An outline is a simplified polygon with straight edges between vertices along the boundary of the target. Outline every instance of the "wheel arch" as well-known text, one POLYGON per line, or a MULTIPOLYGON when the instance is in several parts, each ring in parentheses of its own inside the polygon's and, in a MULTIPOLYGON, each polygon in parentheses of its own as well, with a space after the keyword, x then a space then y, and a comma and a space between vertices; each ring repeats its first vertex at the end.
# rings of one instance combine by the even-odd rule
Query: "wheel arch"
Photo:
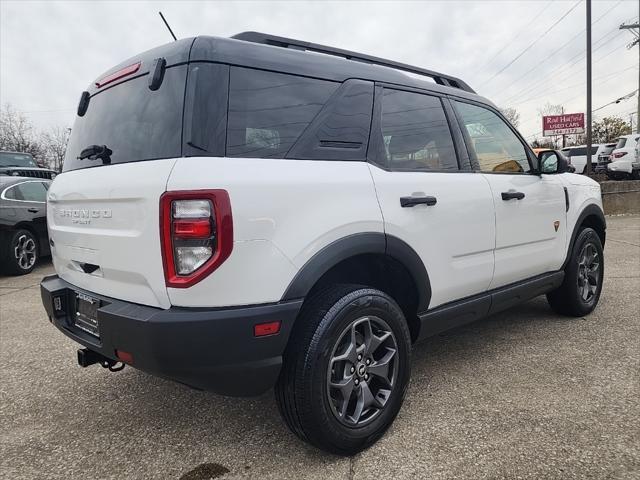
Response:
POLYGON ((426 269, 418 254, 404 240, 379 232, 369 232, 351 235, 335 241, 324 247, 305 263, 291 282, 283 296, 282 301, 306 298, 314 291, 329 283, 349 283, 362 284, 379 289, 390 295, 402 308, 410 328, 412 339, 416 339, 419 334, 420 324, 417 313, 427 310, 431 297, 430 280, 426 269))
POLYGON ((606 240, 606 221, 603 210, 596 204, 590 204, 583 208, 574 225, 570 240, 568 244, 568 248, 565 260, 562 266, 562 270, 565 268, 570 258, 578 233, 585 227, 593 228, 596 232, 601 241, 603 248, 606 240))

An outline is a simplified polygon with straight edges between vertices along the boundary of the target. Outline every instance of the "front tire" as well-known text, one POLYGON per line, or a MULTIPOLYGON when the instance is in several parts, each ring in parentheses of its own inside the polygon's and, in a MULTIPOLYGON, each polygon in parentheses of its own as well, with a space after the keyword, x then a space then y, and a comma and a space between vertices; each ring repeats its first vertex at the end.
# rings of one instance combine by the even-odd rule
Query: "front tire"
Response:
POLYGON ((287 425, 298 437, 323 450, 342 455, 352 455, 375 443, 393 422, 402 404, 410 376, 410 334, 402 311, 392 298, 379 290, 353 285, 335 285, 315 294, 303 306, 285 353, 283 368, 275 389, 279 410, 287 425))
POLYGON ((6 232, 3 237, 0 255, 0 267, 6 273, 12 275, 24 275, 30 273, 36 265, 38 258, 38 243, 36 237, 29 231, 24 229, 20 229, 15 231, 6 232))
POLYGON ((598 303, 602 288, 604 269, 604 258, 601 240, 593 228, 584 228, 577 235, 568 263, 565 268, 565 275, 562 285, 555 290, 547 294, 547 300, 554 311, 559 314, 578 317, 586 315, 595 309, 598 303))

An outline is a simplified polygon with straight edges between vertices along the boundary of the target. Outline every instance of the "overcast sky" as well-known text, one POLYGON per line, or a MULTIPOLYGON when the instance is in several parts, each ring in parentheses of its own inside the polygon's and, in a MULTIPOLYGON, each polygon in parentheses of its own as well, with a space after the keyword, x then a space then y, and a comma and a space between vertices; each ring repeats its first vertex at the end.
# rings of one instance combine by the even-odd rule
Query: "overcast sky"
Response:
MULTIPOLYGON (((161 9, 179 38, 200 35, 229 36, 242 31, 257 30, 362 52, 440 71, 462 78, 473 88, 502 107, 515 107, 521 115, 519 130, 527 137, 541 131, 541 120, 537 110, 547 102, 564 105, 566 113, 586 111, 585 88, 585 1, 463 1, 275 2, 269 1, 243 2, 156 2, 92 1, 45 2, 0 0, 0 102, 26 114, 39 129, 46 129, 52 126, 72 126, 80 92, 105 70, 138 53, 172 40, 157 13, 161 9), (566 14, 554 28, 549 28, 566 14)), ((594 109, 638 88, 639 49, 626 50, 633 37, 630 32, 617 30, 621 23, 637 20, 639 0, 593 1, 593 57, 594 109)), ((618 113, 627 120, 637 104, 634 98, 595 112, 597 117, 618 113)))

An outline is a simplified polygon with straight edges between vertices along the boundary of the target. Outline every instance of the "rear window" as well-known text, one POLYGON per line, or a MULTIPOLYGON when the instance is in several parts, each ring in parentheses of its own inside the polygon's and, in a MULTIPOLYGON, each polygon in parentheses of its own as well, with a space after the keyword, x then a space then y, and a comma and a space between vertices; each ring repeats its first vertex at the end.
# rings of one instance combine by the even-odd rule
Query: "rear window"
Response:
POLYGON ((96 93, 91 98, 85 115, 76 119, 69 142, 64 163, 64 171, 102 165, 102 160, 78 159, 81 151, 92 145, 105 145, 112 150, 111 164, 145 160, 177 157, 181 156, 182 117, 187 66, 182 65, 167 69, 159 90, 153 91, 148 88, 148 75, 141 76, 96 93))
MULTIPOLYGON (((577 147, 575 148, 571 148, 568 155, 571 157, 574 156, 586 156, 587 154, 587 148, 585 147, 577 147)), ((597 151, 598 147, 596 146, 592 146, 591 149, 591 154, 594 155, 598 152, 597 151)))
POLYGON ((325 103, 340 85, 339 83, 237 67, 232 67, 230 74, 226 155, 230 157, 284 158, 299 137, 320 111, 325 103))

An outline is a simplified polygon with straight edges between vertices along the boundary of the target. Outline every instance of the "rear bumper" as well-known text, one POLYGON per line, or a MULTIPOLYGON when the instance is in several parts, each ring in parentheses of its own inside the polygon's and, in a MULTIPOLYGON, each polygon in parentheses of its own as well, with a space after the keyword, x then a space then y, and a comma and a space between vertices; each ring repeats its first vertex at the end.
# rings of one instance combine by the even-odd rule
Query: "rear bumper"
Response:
POLYGON ((188 308, 173 307, 166 310, 135 304, 97 295, 77 288, 54 275, 44 278, 41 284, 42 300, 50 320, 61 332, 78 343, 109 358, 116 360, 115 349, 133 354, 132 367, 197 388, 231 396, 248 396, 260 394, 275 385, 282 363, 282 356, 295 319, 302 304, 302 300, 265 305, 222 309, 188 308), (71 313, 75 308, 75 292, 80 292, 102 300, 97 317, 100 334, 100 339, 74 326, 71 313), (278 334, 258 338, 254 337, 254 324, 281 320, 281 328, 278 334), (60 298, 62 311, 55 311, 54 298, 60 298))

